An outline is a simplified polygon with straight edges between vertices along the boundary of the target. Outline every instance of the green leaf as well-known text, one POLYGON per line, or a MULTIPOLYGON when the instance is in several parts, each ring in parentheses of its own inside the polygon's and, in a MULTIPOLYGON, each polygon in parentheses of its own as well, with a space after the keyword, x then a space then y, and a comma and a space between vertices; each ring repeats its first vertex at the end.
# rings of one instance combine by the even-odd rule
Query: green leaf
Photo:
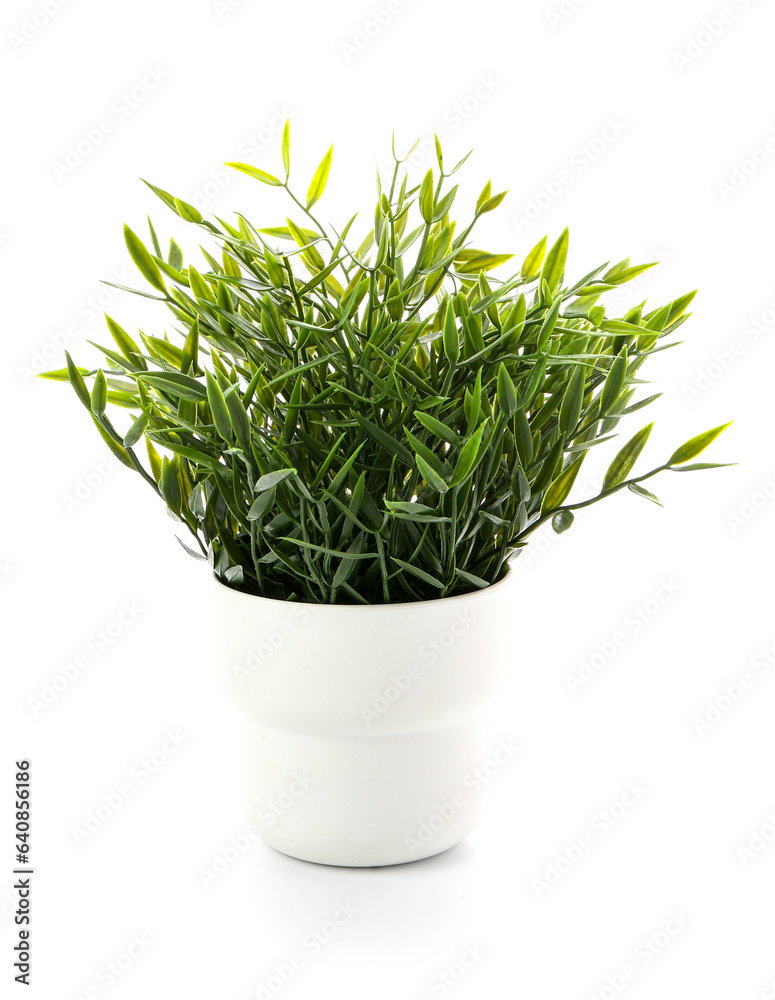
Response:
POLYGON ((157 264, 138 236, 126 225, 124 225, 124 235, 127 248, 132 259, 140 272, 153 287, 166 295, 166 287, 162 278, 160 270, 157 264))
POLYGON ((416 411, 415 415, 417 419, 425 428, 429 430, 442 440, 456 447, 460 447, 462 442, 458 434, 445 423, 429 414, 420 411, 416 411))
POLYGON ((693 459, 708 447, 733 421, 724 424, 711 429, 691 439, 685 443, 676 450, 668 461, 668 466, 680 465, 693 459))
POLYGON ((138 376, 141 384, 146 383, 161 391, 179 398, 200 402, 208 398, 204 387, 196 379, 178 372, 148 373, 138 376))
POLYGON ((400 242, 396 250, 396 258, 402 256, 405 251, 411 247, 423 231, 425 226, 421 225, 414 230, 400 242))
POLYGON ((159 485, 162 495, 168 507, 176 514, 180 514, 182 500, 179 483, 176 471, 172 463, 168 458, 164 457, 162 461, 161 476, 160 475, 159 485))
POLYGON ((391 556, 392 560, 400 566, 406 571, 428 584, 438 589, 443 590, 445 586, 443 582, 415 565, 404 561, 395 556, 391 556))
POLYGON ((65 354, 67 366, 68 378, 72 386, 79 398, 87 409, 91 410, 91 400, 90 395, 80 370, 74 364, 68 352, 65 350, 65 354))
POLYGON ((237 439, 244 451, 249 453, 250 445, 250 422, 241 397, 236 391, 228 391, 224 396, 229 413, 230 421, 237 439))
POLYGON ((287 445, 292 441, 298 425, 298 416, 302 397, 303 383, 301 372, 297 377, 287 405, 283 433, 283 442, 287 445))
MULTIPOLYGON (((283 239, 291 241, 295 241, 295 237, 289 228, 285 227, 270 227, 266 228, 258 228, 258 232, 276 239, 283 239)), ((301 232, 308 242, 313 241, 320 238, 319 234, 314 231, 296 227, 301 232)))
POLYGON ((322 238, 317 234, 313 234, 311 240, 307 231, 300 228, 288 218, 285 218, 293 238, 299 247, 303 249, 302 255, 305 261, 308 265, 312 265, 312 270, 321 270, 325 268, 325 263, 319 252, 314 245, 314 242, 322 238))
POLYGON ((129 469, 135 469, 134 465, 126 449, 105 429, 94 415, 91 416, 99 433, 105 443, 116 458, 129 469))
POLYGON ((434 193, 432 169, 429 169, 424 178, 421 185, 419 197, 419 205, 422 217, 426 224, 430 225, 433 219, 434 193))
POLYGON ((426 460, 422 456, 418 454, 415 459, 419 473, 428 485, 437 492, 441 494, 445 493, 449 488, 446 482, 426 460))
POLYGON ((656 262, 625 268, 613 274, 609 272, 603 279, 608 285, 620 285, 638 276, 656 265, 656 262))
POLYGON ((307 193, 307 209, 311 208, 319 199, 322 195, 325 189, 332 161, 333 153, 333 144, 325 154, 313 177, 307 193))
POLYGON ((550 292, 554 293, 560 285, 565 268, 569 241, 569 230, 566 228, 547 254, 543 264, 540 277, 541 281, 546 281, 550 292))
POLYGON ((465 581, 480 589, 483 589, 492 585, 487 581, 482 578, 464 570, 459 567, 456 567, 455 571, 458 576, 465 581))
POLYGON ((263 517, 266 512, 271 508, 274 503, 276 495, 274 490, 268 489, 259 496, 252 504, 248 512, 247 517, 249 521, 257 520, 263 517))
POLYGON ((544 236, 533 248, 524 260, 520 273, 522 279, 530 279, 539 273, 546 251, 548 237, 544 236))
POLYGON ((461 274, 475 274, 481 271, 487 271, 495 268, 513 258, 514 254, 494 254, 483 251, 474 251, 470 254, 466 251, 455 258, 456 271, 461 274))
POLYGON ((511 417, 515 412, 517 408, 517 392, 513 381, 504 363, 502 361, 498 369, 497 385, 497 396, 500 409, 507 417, 511 417))
POLYGON ((460 337, 451 298, 448 302, 445 315, 443 331, 443 344, 445 356, 449 362, 451 369, 455 367, 458 361, 460 353, 460 337))
POLYGON ((581 414, 585 390, 586 371, 583 365, 576 365, 565 389, 560 407, 558 422, 559 427, 563 434, 568 436, 578 425, 581 414))
POLYGON ((320 284, 341 264, 345 257, 341 257, 334 260, 320 271, 307 283, 298 290, 299 297, 302 297, 306 295, 320 284))
POLYGON ((738 463, 696 463, 696 464, 677 466, 671 468, 671 471, 678 472, 700 471, 703 470, 725 467, 730 467, 738 463))
POLYGON ((534 364, 529 377, 521 389, 519 397, 519 405, 522 407, 527 407, 533 399, 536 393, 544 384, 546 369, 546 358, 540 358, 538 362, 534 364))
POLYGON ((387 501, 385 506, 390 514, 398 519, 411 521, 417 523, 435 524, 438 523, 449 523, 451 519, 448 517, 438 515, 433 509, 423 504, 415 503, 400 503, 387 501))
POLYGON ((484 421, 464 445, 460 452, 452 479, 449 485, 453 487, 461 485, 472 473, 476 465, 484 433, 489 431, 489 421, 484 421))
POLYGON ((548 487, 544 495, 541 506, 541 513, 548 512, 563 505, 572 488, 585 455, 583 454, 565 468, 548 487))
POLYGON ((329 487, 328 492, 333 495, 345 484, 356 459, 365 446, 365 442, 359 444, 353 453, 349 456, 336 474, 329 487))
POLYGON ((254 490, 255 493, 261 493, 275 487, 289 478, 297 474, 296 468, 287 468, 268 473, 262 476, 255 485, 254 490))
POLYGON ((361 415, 356 413, 355 418, 363 429, 379 444, 389 453, 396 456, 403 464, 411 466, 415 463, 412 455, 404 445, 393 437, 384 429, 361 415))
POLYGON ((281 145, 283 163, 287 181, 290 171, 290 153, 289 149, 290 139, 290 121, 287 119, 283 129, 281 145))
POLYGON ((266 172, 258 168, 242 162, 227 162, 225 165, 272 186, 282 186, 282 182, 273 175, 266 172))
POLYGON ((201 223, 203 218, 200 212, 193 206, 188 203, 175 197, 174 204, 178 215, 186 221, 197 223, 201 223))
POLYGON ((488 180, 478 198, 476 205, 476 214, 479 214, 480 208, 491 196, 491 181, 488 180))
POLYGON ((455 198, 458 188, 456 184, 452 189, 439 200, 435 207, 432 218, 434 222, 442 220, 449 210, 455 198))
POLYGON ((698 290, 694 290, 675 300, 670 304, 666 324, 667 327, 671 326, 677 319, 683 315, 686 309, 696 296, 698 290))
POLYGON ((183 252, 175 240, 171 238, 168 256, 168 262, 176 271, 180 272, 183 266, 184 262, 183 252))
POLYGON ((663 506, 660 500, 652 493, 637 483, 630 483, 628 487, 629 490, 637 495, 646 499, 660 506, 663 506))
POLYGON ((485 214, 497 208, 505 198, 508 193, 508 190, 504 190, 485 200, 481 205, 477 205, 477 215, 485 214))
POLYGON ((215 302, 215 296, 208 282, 202 276, 195 267, 190 265, 188 269, 188 277, 190 288, 198 302, 208 304, 215 302))
POLYGON ((135 420, 124 438, 123 442, 124 448, 131 448, 142 436, 149 422, 149 417, 147 413, 141 413, 139 417, 135 420))
POLYGON ((145 363, 140 357, 142 352, 137 344, 125 330, 109 316, 105 314, 106 323, 113 338, 122 354, 133 366, 145 368, 145 363))
POLYGON ((619 397, 624 386, 628 360, 626 345, 614 360, 606 378, 600 398, 600 416, 606 415, 619 397))
POLYGON ((232 441, 232 426, 229 414, 229 410, 219 384, 213 374, 208 369, 205 374, 206 378, 206 397, 209 404, 216 429, 221 438, 228 442, 232 441))
POLYGON ((192 324, 186 339, 183 351, 181 366, 181 372, 186 375, 191 368, 196 373, 198 368, 199 346, 199 317, 197 316, 192 324))
POLYGON ((436 156, 440 172, 443 174, 444 170, 443 163, 443 155, 441 146, 440 141, 437 134, 434 133, 434 140, 436 156))
POLYGON ((154 447, 150 439, 146 435, 146 448, 153 477, 158 484, 161 472, 161 458, 160 456, 154 447))
POLYGON ((551 307, 546 314, 539 332, 536 344, 537 352, 542 352, 546 346, 554 330, 562 302, 562 300, 559 296, 553 303, 551 307))
POLYGON ((630 439, 618 453, 606 472, 603 484, 603 492, 610 490, 625 481, 647 441, 653 427, 653 422, 640 430, 630 439))
POLYGON ((102 416, 105 411, 108 391, 105 376, 103 370, 98 370, 95 379, 90 399, 90 407, 92 412, 97 416, 102 416))

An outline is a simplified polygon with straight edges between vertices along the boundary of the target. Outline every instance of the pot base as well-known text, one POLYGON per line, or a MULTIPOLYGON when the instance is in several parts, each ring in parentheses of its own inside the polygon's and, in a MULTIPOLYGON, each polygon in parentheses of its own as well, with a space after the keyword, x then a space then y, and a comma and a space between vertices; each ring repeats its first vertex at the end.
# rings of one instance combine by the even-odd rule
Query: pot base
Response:
POLYGON ((461 842, 479 821, 482 809, 481 795, 466 788, 466 777, 483 759, 484 729, 480 715, 457 725, 427 732, 356 737, 292 732, 259 725, 250 716, 243 716, 242 742, 246 776, 248 818, 264 842, 280 852, 300 860, 343 867, 374 867, 401 864, 439 854, 461 842))

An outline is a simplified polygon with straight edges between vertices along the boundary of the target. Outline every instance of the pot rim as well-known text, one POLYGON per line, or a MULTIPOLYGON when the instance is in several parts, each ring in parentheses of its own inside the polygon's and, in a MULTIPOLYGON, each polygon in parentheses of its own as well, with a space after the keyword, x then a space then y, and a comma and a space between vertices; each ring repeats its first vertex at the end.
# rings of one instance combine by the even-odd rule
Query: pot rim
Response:
POLYGON ((515 575, 509 564, 504 576, 493 584, 464 594, 422 601, 373 604, 327 604, 296 601, 285 601, 245 592, 232 587, 220 580, 214 572, 210 573, 211 578, 221 591, 226 591, 240 598, 281 606, 296 606, 316 610, 324 609, 331 612, 374 611, 388 612, 399 609, 414 609, 442 605, 448 606, 481 598, 497 590, 503 589, 513 581, 515 575))

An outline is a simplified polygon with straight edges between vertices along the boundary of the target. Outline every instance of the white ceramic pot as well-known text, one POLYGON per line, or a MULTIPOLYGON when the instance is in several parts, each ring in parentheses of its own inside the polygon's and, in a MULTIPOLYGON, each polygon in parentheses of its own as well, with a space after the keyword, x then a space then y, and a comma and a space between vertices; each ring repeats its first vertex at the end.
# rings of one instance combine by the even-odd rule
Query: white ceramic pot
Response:
POLYGON ((265 842, 281 852, 303 860, 342 866, 378 866, 402 863, 434 855, 460 842, 480 819, 481 797, 468 792, 464 779, 486 759, 488 732, 485 714, 499 687, 514 599, 511 572, 498 584, 463 596, 412 604, 374 605, 318 605, 284 602, 243 594, 214 580, 218 651, 222 677, 229 698, 241 712, 244 768, 249 820, 265 842))

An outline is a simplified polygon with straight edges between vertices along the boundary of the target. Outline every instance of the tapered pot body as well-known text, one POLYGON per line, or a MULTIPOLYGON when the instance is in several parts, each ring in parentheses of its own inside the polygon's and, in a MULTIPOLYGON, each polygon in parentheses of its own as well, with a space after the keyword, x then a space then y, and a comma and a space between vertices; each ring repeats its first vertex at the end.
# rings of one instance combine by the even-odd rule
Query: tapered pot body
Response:
POLYGON ((346 866, 376 866, 403 863, 439 853, 462 841, 480 819, 481 797, 469 794, 466 779, 484 761, 488 743, 487 711, 500 687, 513 608, 514 573, 494 585, 460 597, 410 604, 376 605, 317 605, 270 600, 230 589, 213 578, 219 670, 227 695, 239 711, 242 765, 249 820, 266 843, 284 853, 307 861, 346 866))

